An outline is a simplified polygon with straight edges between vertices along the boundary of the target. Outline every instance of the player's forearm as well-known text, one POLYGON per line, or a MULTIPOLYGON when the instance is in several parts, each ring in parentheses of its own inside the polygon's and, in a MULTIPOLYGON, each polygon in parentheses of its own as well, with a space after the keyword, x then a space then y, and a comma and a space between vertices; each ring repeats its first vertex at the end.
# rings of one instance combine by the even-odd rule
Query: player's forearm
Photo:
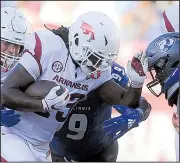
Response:
POLYGON ((21 111, 36 112, 42 112, 44 111, 41 100, 32 98, 26 95, 26 94, 19 90, 14 88, 9 88, 7 89, 2 89, 1 94, 1 104, 5 107, 11 108, 12 109, 21 111))
POLYGON ((126 90, 122 88, 113 81, 111 80, 102 85, 98 90, 98 92, 102 100, 107 103, 111 105, 123 105, 128 106, 132 108, 135 108, 139 106, 139 102, 142 90, 142 88, 131 88, 131 87, 127 90, 126 90))
POLYGON ((142 88, 135 88, 129 87, 128 91, 123 93, 122 98, 120 100, 121 105, 125 105, 131 107, 131 108, 135 108, 139 106, 139 102, 141 95, 142 92, 142 88))

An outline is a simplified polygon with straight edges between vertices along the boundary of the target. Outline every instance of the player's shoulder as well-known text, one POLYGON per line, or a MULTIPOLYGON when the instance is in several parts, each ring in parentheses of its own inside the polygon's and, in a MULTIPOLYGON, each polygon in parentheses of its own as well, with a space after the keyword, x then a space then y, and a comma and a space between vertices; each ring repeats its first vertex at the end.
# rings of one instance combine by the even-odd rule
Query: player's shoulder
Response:
POLYGON ((113 62, 111 66, 113 68, 118 67, 124 70, 124 67, 123 67, 119 64, 115 62, 113 62))
POLYGON ((41 42, 43 48, 47 50, 45 51, 51 51, 49 52, 56 51, 60 51, 67 50, 64 42, 61 37, 58 36, 53 33, 52 31, 48 30, 43 30, 35 32, 38 36, 41 42))
POLYGON ((125 72, 124 66, 123 68, 120 64, 119 64, 115 62, 113 62, 111 66, 111 72, 114 73, 119 72, 117 73, 122 73, 124 76, 125 72))
POLYGON ((43 58, 48 56, 49 57, 53 55, 54 54, 61 54, 62 58, 64 58, 64 55, 67 55, 67 51, 68 51, 62 38, 54 34, 52 31, 48 30, 38 30, 40 31, 36 31, 30 34, 27 38, 25 46, 25 49, 27 49, 32 53, 34 53, 36 50, 39 54, 40 53, 45 57, 41 57, 43 58))

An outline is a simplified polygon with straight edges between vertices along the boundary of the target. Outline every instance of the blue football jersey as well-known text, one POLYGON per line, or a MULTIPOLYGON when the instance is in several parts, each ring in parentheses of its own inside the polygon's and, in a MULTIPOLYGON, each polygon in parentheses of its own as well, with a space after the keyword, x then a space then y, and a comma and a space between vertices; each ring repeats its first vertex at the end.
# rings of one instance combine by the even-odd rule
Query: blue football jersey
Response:
MULTIPOLYGON (((111 118, 112 106, 104 103, 98 95, 97 91, 94 90, 87 95, 87 99, 78 103, 72 110, 65 123, 61 129, 56 133, 50 145, 51 151, 63 157, 69 158, 76 161, 80 161, 84 160, 87 156, 92 156, 98 152, 105 144, 112 143, 112 138, 106 135, 102 128, 103 122, 106 120, 111 118)), ((129 84, 129 80, 125 73, 125 71, 123 67, 114 62, 112 66, 112 77, 116 83, 125 88, 129 84)))

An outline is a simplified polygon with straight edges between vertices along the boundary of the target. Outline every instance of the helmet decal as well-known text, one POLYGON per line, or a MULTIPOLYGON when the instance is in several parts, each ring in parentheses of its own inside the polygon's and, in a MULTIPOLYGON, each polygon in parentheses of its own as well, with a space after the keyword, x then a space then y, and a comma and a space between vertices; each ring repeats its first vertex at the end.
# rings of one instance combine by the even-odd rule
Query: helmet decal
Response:
POLYGON ((159 51, 163 52, 167 52, 168 51, 174 46, 176 40, 173 38, 172 38, 166 37, 168 38, 163 38, 159 40, 155 43, 156 47, 160 50, 159 51))
POLYGON ((92 27, 93 26, 91 26, 88 24, 84 22, 81 27, 82 30, 83 28, 83 33, 89 35, 90 35, 90 40, 95 40, 94 31, 92 27))

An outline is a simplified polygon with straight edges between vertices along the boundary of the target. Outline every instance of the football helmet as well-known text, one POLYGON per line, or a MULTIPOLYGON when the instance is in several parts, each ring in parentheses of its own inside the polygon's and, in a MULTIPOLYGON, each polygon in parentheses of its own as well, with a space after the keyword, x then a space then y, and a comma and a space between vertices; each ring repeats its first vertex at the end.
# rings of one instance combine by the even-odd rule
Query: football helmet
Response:
MULTIPOLYGON (((9 43, 10 43, 21 46, 20 52, 23 50, 23 48, 27 34, 28 26, 28 24, 25 17, 24 16, 18 9, 9 7, 3 7, 5 8, 1 8, 1 42, 3 41, 9 43)), ((7 54, 7 53, 2 51, 2 48, 1 51, 1 68, 7 69, 8 70, 14 67, 19 60, 21 55, 19 52, 19 54, 18 56, 14 54, 7 54)))
POLYGON ((156 96, 158 97, 159 96, 163 93, 163 87, 165 83, 168 78, 175 70, 178 66, 179 62, 179 33, 177 32, 171 32, 161 35, 152 41, 149 45, 146 50, 146 54, 148 58, 148 68, 150 73, 153 80, 147 84, 147 88, 156 96), (160 84, 161 90, 158 94, 155 89, 152 88, 154 87, 159 84, 160 84), (155 74, 154 76, 153 72, 154 70, 155 74))
POLYGON ((175 4, 170 6, 165 10, 163 11, 162 16, 162 27, 163 33, 170 32, 179 32, 179 5, 177 4, 175 4))
POLYGON ((88 74, 90 73, 107 70, 111 65, 113 61, 117 58, 119 50, 120 44, 120 37, 119 30, 115 23, 107 16, 104 13, 93 11, 82 14, 70 27, 69 30, 69 47, 70 53, 73 59, 80 67, 82 71, 88 74))

